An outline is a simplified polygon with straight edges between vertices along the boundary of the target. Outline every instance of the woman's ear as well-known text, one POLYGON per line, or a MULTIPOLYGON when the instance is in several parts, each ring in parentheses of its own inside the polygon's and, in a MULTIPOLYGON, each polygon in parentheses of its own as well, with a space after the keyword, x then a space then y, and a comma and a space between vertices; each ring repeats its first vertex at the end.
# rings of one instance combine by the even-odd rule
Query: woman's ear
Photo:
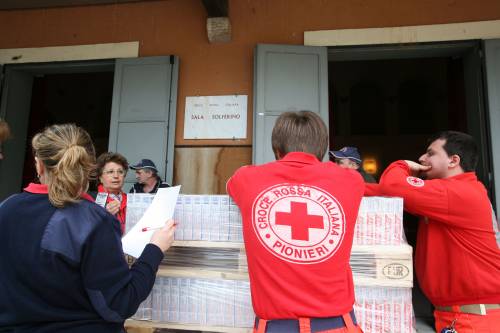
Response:
POLYGON ((41 160, 37 157, 35 157, 35 166, 37 174, 38 177, 41 182, 43 177, 45 174, 45 170, 46 172, 45 166, 41 160))

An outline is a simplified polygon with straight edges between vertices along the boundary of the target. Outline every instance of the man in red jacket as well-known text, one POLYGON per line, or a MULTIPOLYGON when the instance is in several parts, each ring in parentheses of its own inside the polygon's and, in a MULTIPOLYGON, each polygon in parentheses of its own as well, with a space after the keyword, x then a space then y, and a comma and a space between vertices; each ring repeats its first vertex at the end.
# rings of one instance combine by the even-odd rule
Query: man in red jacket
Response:
POLYGON ((227 190, 239 207, 243 218, 243 232, 247 256, 253 307, 257 316, 254 331, 260 333, 361 332, 353 313, 354 293, 353 279, 349 261, 357 213, 364 189, 363 179, 356 170, 342 168, 331 162, 321 162, 328 146, 328 132, 324 123, 317 114, 307 111, 283 113, 277 120, 272 135, 272 145, 277 161, 262 165, 241 167, 228 181, 227 190))
POLYGON ((403 197, 405 211, 421 217, 417 238, 416 257, 416 273, 422 290, 435 307, 436 330, 441 333, 445 328, 454 329, 459 333, 474 332, 500 332, 500 251, 498 241, 498 225, 485 188, 478 180, 474 171, 478 160, 478 149, 472 137, 461 132, 445 131, 432 138, 426 152, 419 159, 420 164, 412 161, 398 161, 391 164, 383 173, 378 190, 384 195, 403 197), (421 175, 425 180, 417 177, 421 175))

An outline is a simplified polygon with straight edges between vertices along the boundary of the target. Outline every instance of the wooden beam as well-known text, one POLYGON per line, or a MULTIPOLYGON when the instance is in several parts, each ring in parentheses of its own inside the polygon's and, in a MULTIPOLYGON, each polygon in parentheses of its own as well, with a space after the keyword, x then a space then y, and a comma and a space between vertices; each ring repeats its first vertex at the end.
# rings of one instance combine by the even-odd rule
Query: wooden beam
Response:
POLYGON ((46 47, 34 48, 4 49, 0 49, 0 64, 25 63, 43 62, 64 61, 85 60, 108 59, 121 58, 138 57, 139 49, 139 42, 129 42, 83 45, 46 47))
POLYGON ((202 2, 207 12, 209 18, 216 17, 227 17, 228 15, 228 0, 202 0, 202 2))
POLYGON ((96 5, 111 4, 131 2, 136 2, 145 1, 147 0, 2 0, 0 3, 0 10, 7 10, 30 9, 44 8, 77 6, 96 5))
POLYGON ((129 319, 125 321, 125 326, 128 332, 130 328, 134 328, 173 329, 180 330, 217 332, 228 333, 251 333, 253 330, 250 328, 226 327, 222 326, 214 326, 194 324, 171 323, 169 322, 156 322, 141 320, 135 320, 129 319))
POLYGON ((500 38, 500 20, 494 20, 490 21, 485 21, 458 23, 414 26, 393 27, 379 28, 353 29, 346 29, 315 31, 304 31, 304 45, 313 46, 339 46, 362 45, 414 43, 433 42, 462 40, 483 39, 493 39, 500 38))

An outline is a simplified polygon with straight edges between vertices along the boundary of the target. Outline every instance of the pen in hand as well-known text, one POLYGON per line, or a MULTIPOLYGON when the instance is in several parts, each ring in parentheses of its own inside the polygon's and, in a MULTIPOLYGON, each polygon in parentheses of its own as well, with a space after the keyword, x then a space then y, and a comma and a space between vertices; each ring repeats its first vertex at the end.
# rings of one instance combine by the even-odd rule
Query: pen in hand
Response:
POLYGON ((140 230, 143 232, 145 232, 153 230, 157 230, 162 228, 164 227, 145 227, 140 230))
POLYGON ((168 250, 173 243, 174 239, 175 228, 176 222, 170 218, 163 227, 159 228, 153 228, 155 227, 149 228, 147 227, 143 229, 148 229, 150 230, 155 229, 159 229, 154 232, 151 237, 150 243, 157 246, 164 252, 168 250))
MULTIPOLYGON (((157 230, 162 228, 165 226, 160 226, 162 227, 145 227, 141 229, 142 232, 146 232, 152 230, 157 230)), ((175 222, 174 221, 174 226, 175 226, 179 223, 175 222)))

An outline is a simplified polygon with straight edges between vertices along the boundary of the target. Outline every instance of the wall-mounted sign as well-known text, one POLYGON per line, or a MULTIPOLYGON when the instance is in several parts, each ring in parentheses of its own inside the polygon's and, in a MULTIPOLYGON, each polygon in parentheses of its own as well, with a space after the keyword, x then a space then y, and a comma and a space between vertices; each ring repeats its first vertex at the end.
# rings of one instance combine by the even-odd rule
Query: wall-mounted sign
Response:
POLYGON ((244 139, 248 136, 246 132, 247 126, 247 95, 229 95, 225 96, 208 96, 186 97, 184 128, 184 139, 244 139))

